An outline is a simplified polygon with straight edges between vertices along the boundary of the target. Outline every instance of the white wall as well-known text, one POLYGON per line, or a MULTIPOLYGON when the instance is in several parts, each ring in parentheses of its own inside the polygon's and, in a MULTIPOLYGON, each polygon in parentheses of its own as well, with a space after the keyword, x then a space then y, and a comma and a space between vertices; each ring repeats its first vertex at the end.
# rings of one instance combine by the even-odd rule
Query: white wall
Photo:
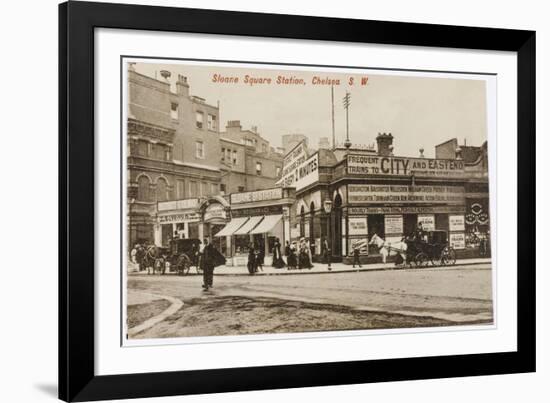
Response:
MULTIPOLYGON (((57 0, 28 0, 19 2, 2 2, 0 27, 2 50, 0 68, 2 112, 1 129, 2 208, 0 300, 2 325, 0 335, 0 378, 3 386, 0 390, 0 400, 8 402, 41 402, 55 399, 57 372, 57 23, 57 0)), ((309 3, 284 0, 265 2, 238 0, 151 1, 136 3, 314 15, 325 16, 530 29, 537 29, 538 193, 538 203, 541 207, 549 196, 548 187, 542 188, 549 173, 542 151, 548 149, 549 117, 550 26, 544 1, 526 0, 513 2, 466 0, 452 2, 423 0, 409 1, 360 2, 351 0, 309 3)), ((496 401, 500 402, 517 401, 543 402, 548 400, 547 381, 550 375, 549 344, 549 293, 543 293, 543 284, 548 284, 550 276, 539 255, 538 286, 538 373, 531 374, 332 387, 143 400, 147 402, 260 402, 302 401, 343 402, 382 401, 433 402, 496 401)), ((543 238, 544 224, 548 224, 548 209, 539 209, 538 216, 539 251, 549 241, 548 237, 543 238)))

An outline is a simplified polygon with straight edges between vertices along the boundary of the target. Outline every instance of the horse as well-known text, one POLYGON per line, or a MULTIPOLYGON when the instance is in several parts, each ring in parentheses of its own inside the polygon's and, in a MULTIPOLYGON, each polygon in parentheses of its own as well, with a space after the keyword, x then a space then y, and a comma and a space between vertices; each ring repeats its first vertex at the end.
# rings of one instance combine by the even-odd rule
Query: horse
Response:
POLYGON ((381 253, 383 263, 386 263, 387 257, 390 256, 400 255, 403 260, 403 265, 407 264, 406 263, 407 257, 406 252, 408 247, 407 243, 403 240, 395 242, 387 242, 382 238, 375 233, 371 238, 369 245, 374 244, 379 250, 380 255, 381 253))
POLYGON ((166 269, 165 261, 164 257, 160 255, 158 248, 154 245, 150 245, 146 250, 142 261, 144 266, 147 270, 147 274, 155 274, 156 271, 160 272, 163 275, 166 269))

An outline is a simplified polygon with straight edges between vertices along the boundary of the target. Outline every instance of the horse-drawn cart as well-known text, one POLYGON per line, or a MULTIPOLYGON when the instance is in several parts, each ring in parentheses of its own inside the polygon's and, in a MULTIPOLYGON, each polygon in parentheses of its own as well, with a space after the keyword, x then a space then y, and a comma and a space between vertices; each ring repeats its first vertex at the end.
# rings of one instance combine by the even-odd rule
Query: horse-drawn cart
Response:
POLYGON ((407 240, 407 263, 412 266, 413 264, 418 267, 426 267, 430 261, 432 265, 454 265, 456 262, 456 251, 449 245, 446 231, 436 230, 438 231, 427 231, 422 238, 424 239, 417 239, 407 240))
POLYGON ((164 248, 153 245, 143 247, 145 248, 144 254, 140 262, 140 269, 147 270, 147 274, 154 274, 157 272, 164 274, 166 270, 166 263, 169 252, 168 248, 164 248))
POLYGON ((190 266, 195 266, 198 274, 202 273, 200 267, 198 254, 200 243, 199 239, 174 239, 170 241, 170 250, 169 263, 172 271, 176 271, 178 275, 187 275, 192 267, 190 266))

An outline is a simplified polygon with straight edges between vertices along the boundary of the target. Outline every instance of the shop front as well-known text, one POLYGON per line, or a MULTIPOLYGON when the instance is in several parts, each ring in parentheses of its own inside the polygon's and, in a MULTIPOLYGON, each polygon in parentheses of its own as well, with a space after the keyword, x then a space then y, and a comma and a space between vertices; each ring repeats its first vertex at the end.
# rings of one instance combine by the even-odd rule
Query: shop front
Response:
POLYGON ((199 210, 200 201, 197 197, 175 201, 159 202, 157 208, 157 224, 155 227, 155 244, 158 246, 168 247, 171 239, 176 238, 184 238, 199 239, 199 229, 201 218, 199 210))
POLYGON ((457 185, 423 185, 387 184, 347 184, 348 203, 345 209, 344 229, 341 236, 348 239, 342 245, 344 255, 350 256, 357 245, 361 245, 361 254, 366 255, 376 255, 378 251, 374 245, 368 245, 368 241, 376 234, 390 243, 399 241, 404 237, 412 236, 421 223, 423 231, 443 230, 447 232, 450 245, 457 249, 464 249, 465 231, 464 223, 465 207, 464 187, 457 185))
POLYGON ((216 247, 219 251, 225 254, 227 251, 227 245, 214 236, 226 225, 229 215, 229 203, 221 197, 213 197, 208 199, 200 198, 194 198, 163 202, 159 202, 157 208, 157 222, 155 226, 155 244, 158 246, 168 247, 171 239, 175 238, 192 239, 197 239, 202 240, 207 237, 216 247))
POLYGON ((423 231, 441 230, 446 231, 449 244, 458 252, 466 250, 466 238, 468 217, 466 210, 467 203, 465 186, 468 181, 463 162, 459 160, 449 160, 371 155, 362 155, 349 153, 334 167, 333 182, 329 184, 332 206, 330 217, 332 234, 330 238, 334 255, 342 257, 345 263, 350 263, 354 250, 358 250, 364 261, 376 260, 378 253, 377 247, 368 243, 375 234, 391 243, 413 234, 421 223, 423 231))
POLYGON ((290 238, 290 207, 294 202, 292 189, 277 188, 256 191, 231 194, 230 198, 231 206, 231 220, 215 236, 219 238, 225 238, 228 249, 228 264, 236 266, 245 266, 248 258, 248 252, 251 246, 265 256, 264 261, 266 265, 271 265, 271 254, 277 238, 284 249, 285 240, 290 238))

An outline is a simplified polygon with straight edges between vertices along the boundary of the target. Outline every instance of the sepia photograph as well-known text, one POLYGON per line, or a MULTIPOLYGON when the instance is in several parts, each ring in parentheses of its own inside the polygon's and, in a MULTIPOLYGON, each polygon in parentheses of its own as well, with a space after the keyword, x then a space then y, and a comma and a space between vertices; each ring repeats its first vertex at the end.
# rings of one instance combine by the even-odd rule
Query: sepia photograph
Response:
POLYGON ((449 327, 466 329, 495 325, 495 268, 492 263, 490 176, 490 112, 496 96, 489 85, 494 75, 336 67, 123 57, 121 63, 123 81, 121 134, 123 147, 122 231, 123 267, 123 341, 207 338, 212 336, 345 334, 350 331, 442 331, 449 327))

